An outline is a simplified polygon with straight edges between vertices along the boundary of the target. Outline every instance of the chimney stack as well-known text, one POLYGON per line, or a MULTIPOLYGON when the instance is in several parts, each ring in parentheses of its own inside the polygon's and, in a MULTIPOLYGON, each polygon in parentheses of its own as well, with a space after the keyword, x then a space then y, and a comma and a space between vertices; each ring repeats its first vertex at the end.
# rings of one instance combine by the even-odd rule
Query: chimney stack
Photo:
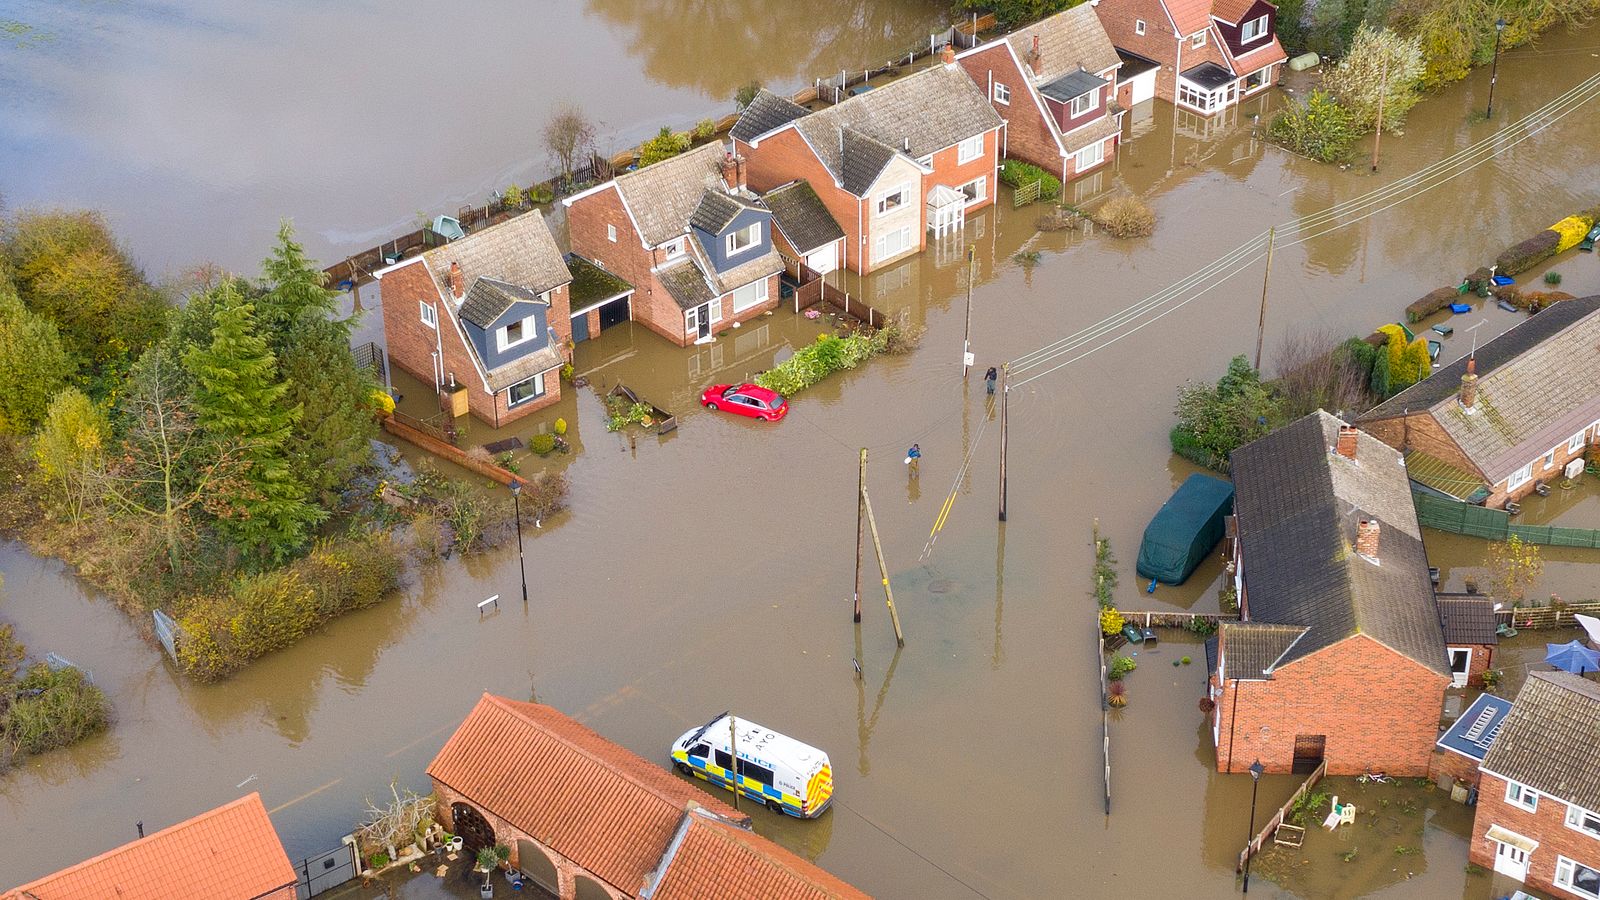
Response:
POLYGON ((739 166, 734 153, 727 152, 720 164, 721 174, 726 188, 731 194, 739 189, 739 166))
POLYGON ((1466 372, 1462 377, 1459 398, 1461 405, 1469 412, 1474 410, 1476 399, 1478 377, 1475 372, 1475 358, 1469 357, 1466 372))
POLYGON ((1040 48, 1040 40, 1038 34, 1032 35, 1031 48, 1028 54, 1028 63, 1035 73, 1039 72, 1042 55, 1040 48))
POLYGON ((740 191, 745 191, 747 188, 747 172, 746 159, 742 154, 736 156, 737 184, 740 191))
POLYGON ((1356 552, 1361 556, 1375 562, 1379 560, 1380 523, 1375 519, 1362 517, 1358 522, 1356 545, 1356 552))
POLYGON ((458 262, 452 261, 449 271, 449 282, 451 294, 455 300, 459 301, 463 299, 465 294, 464 277, 458 262))
POLYGON ((1357 443, 1358 429, 1350 425, 1340 424, 1336 450, 1338 454, 1352 460, 1357 460, 1357 443))
POLYGON ((941 62, 947 66, 955 65, 955 52, 951 44, 945 44, 941 51, 941 62))

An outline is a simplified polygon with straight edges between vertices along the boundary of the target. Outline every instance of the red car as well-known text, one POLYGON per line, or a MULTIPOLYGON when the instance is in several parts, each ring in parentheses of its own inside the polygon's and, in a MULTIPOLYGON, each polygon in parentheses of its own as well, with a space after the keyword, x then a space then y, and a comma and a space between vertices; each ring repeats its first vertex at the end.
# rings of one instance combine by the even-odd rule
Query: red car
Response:
POLYGON ((726 410, 736 414, 774 422, 783 419, 788 411, 788 404, 780 394, 757 385, 747 383, 739 385, 720 384, 709 387, 702 393, 701 402, 706 408, 714 410, 726 410))

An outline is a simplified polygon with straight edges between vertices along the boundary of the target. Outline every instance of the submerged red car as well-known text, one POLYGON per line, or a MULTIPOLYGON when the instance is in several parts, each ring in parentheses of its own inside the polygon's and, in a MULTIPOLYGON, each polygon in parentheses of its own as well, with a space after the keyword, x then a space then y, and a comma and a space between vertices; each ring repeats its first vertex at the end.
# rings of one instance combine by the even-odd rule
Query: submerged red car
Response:
POLYGON ((739 385, 720 384, 709 387, 702 393, 701 402, 707 409, 724 410, 740 415, 771 421, 781 420, 788 413, 788 404, 780 394, 757 385, 747 383, 739 385))

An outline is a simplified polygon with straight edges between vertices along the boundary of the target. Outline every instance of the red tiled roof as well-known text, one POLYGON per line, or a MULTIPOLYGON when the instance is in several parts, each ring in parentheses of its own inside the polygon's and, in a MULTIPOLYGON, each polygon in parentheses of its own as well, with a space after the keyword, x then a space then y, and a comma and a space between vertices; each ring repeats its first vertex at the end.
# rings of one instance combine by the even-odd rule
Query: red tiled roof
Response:
POLYGON ((1275 34, 1270 43, 1240 55, 1234 55, 1231 50, 1224 45, 1224 52, 1228 57, 1229 66, 1237 77, 1243 77, 1274 63, 1281 62, 1287 59, 1287 54, 1275 34))
POLYGON ((1212 14, 1232 24, 1238 24, 1255 4, 1256 0, 1213 0, 1211 10, 1212 14))
POLYGON ((1212 0, 1164 0, 1164 5, 1183 36, 1187 37, 1209 26, 1212 0))
POLYGON ((247 900, 251 898, 294 898, 296 875, 257 792, 0 895, 0 900, 56 900, 60 898, 114 898, 118 900, 247 900))
POLYGON ((697 900, 711 896, 762 898, 766 900, 838 900, 842 898, 867 898, 866 894, 815 865, 752 832, 705 815, 690 814, 683 838, 671 859, 664 876, 651 894, 652 900, 697 900))
POLYGON ((553 708, 485 694, 426 770, 428 774, 475 805, 498 816, 620 890, 635 895, 661 859, 690 801, 733 820, 749 820, 698 788, 608 740, 553 708))

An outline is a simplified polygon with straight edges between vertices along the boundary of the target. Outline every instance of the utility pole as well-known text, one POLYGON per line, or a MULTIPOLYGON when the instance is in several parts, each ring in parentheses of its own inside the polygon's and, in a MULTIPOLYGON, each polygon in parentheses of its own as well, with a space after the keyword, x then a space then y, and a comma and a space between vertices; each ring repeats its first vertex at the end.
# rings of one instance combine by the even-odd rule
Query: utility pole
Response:
POLYGON ((740 787, 738 769, 736 723, 736 717, 730 712, 728 716, 730 735, 730 761, 733 768, 731 775, 733 786, 733 808, 737 811, 739 807, 739 801, 740 787))
POLYGON ((862 545, 864 537, 865 491, 865 477, 868 449, 863 447, 860 452, 860 458, 858 482, 858 498, 856 541, 853 621, 857 623, 861 623, 861 587, 862 545))
POLYGON ((898 646, 904 647, 903 633, 894 603, 889 578, 880 540, 868 494, 863 484, 861 495, 874 544, 876 555, 880 570, 881 579, 898 646))
POLYGON ((1275 225, 1269 231, 1269 241, 1267 251, 1259 318, 1258 323, 1258 333, 1255 351, 1254 366, 1259 374, 1261 364, 1261 360, 1264 337, 1264 326, 1267 307, 1268 287, 1275 243, 1275 225))
POLYGON ((1377 112, 1377 119, 1371 169, 1375 174, 1378 170, 1379 158, 1379 150, 1384 123, 1383 112, 1387 89, 1387 79, 1388 57, 1384 56, 1377 112))
POLYGON ((963 380, 967 377, 969 371, 973 364, 973 355, 970 349, 970 335, 972 304, 972 299, 975 277, 975 245, 969 244, 967 253, 968 271, 964 338, 963 347, 963 380))
POLYGON ((1009 369, 1009 362, 1002 365, 1000 458, 999 475, 1000 480, 999 493, 998 521, 1003 522, 1007 521, 1007 461, 1008 427, 1009 369))

